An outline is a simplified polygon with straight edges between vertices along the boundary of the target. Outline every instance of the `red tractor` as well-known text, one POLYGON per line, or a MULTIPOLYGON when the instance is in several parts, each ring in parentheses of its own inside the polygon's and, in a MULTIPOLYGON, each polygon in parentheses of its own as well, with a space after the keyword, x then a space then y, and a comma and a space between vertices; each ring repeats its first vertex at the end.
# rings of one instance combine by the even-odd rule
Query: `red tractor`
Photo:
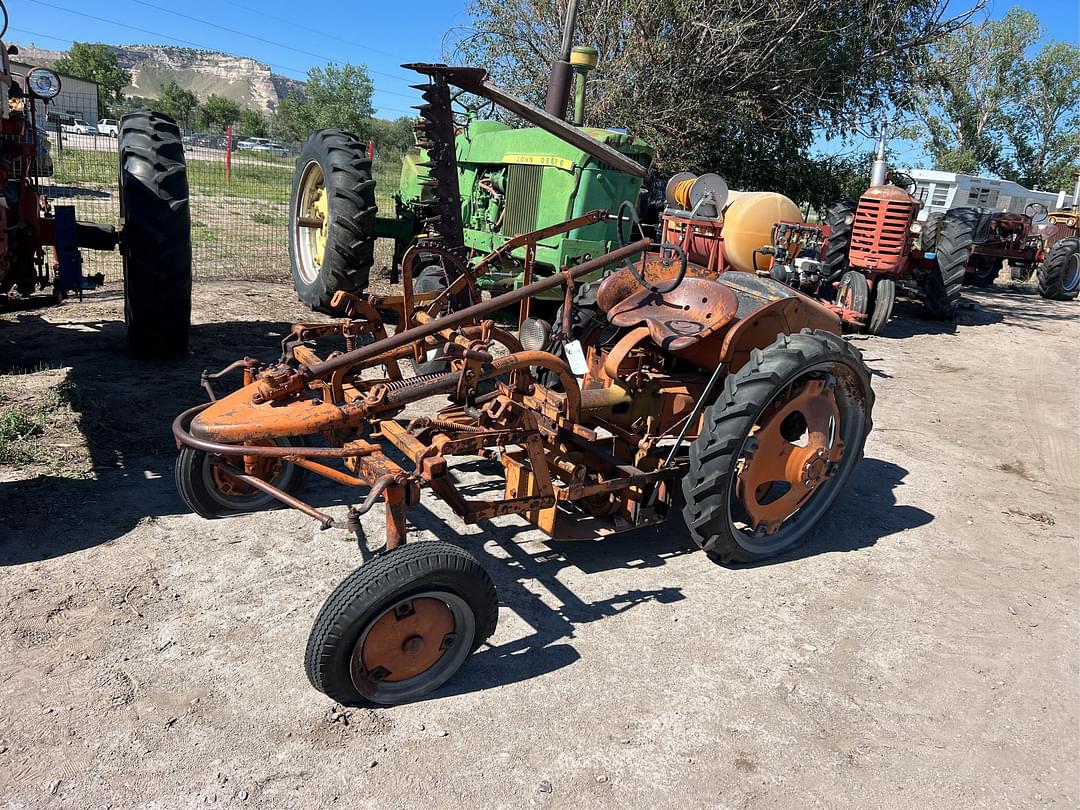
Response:
MULTIPOLYGON (((44 134, 38 127, 38 102, 45 106, 61 92, 60 76, 46 67, 35 67, 23 75, 12 74, 8 56, 18 53, 15 46, 5 47, 0 41, 0 185, 6 193, 0 208, 0 298, 23 297, 48 289, 57 301, 103 283, 104 277, 86 278, 83 272, 80 249, 121 250, 124 272, 125 316, 129 346, 140 357, 163 360, 186 351, 190 317, 191 281, 191 244, 186 165, 178 128, 171 118, 145 110, 124 116, 119 127, 119 167, 120 229, 76 220, 73 206, 51 205, 43 192, 38 172, 44 134)), ((0 1, 3 23, 1 39, 7 28, 7 12, 0 1)))
POLYGON ((1008 261, 1012 280, 1027 281, 1035 273, 1040 296, 1055 300, 1072 300, 1080 293, 1080 237, 1080 178, 1078 178, 1072 209, 1049 211, 1040 203, 1029 204, 1023 213, 997 212, 986 208, 961 207, 929 215, 923 230, 924 245, 935 245, 939 261, 943 266, 962 269, 964 283, 980 287, 990 287, 1008 261))
POLYGON ((884 158, 885 134, 883 129, 872 172, 871 185, 857 201, 849 198, 835 202, 828 209, 825 221, 829 234, 823 262, 826 279, 836 285, 836 307, 863 315, 863 330, 871 334, 878 334, 889 320, 898 291, 923 302, 926 315, 932 319, 947 320, 953 317, 959 301, 965 268, 940 261, 939 254, 916 245, 923 226, 917 219, 921 203, 914 197, 915 183, 909 176, 888 169, 884 158))

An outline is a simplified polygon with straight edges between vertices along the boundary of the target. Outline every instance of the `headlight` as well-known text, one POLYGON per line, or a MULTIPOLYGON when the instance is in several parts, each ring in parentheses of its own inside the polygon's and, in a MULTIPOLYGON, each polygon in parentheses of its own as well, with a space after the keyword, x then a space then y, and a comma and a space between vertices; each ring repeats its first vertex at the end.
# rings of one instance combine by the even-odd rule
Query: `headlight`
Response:
POLYGON ((527 318, 522 324, 519 334, 519 339, 524 349, 528 351, 536 351, 545 349, 549 341, 552 326, 542 319, 536 318, 527 318))
POLYGON ((1072 227, 1076 225, 1076 219, 1074 218, 1069 218, 1067 222, 1068 227, 1072 227))
POLYGON ((913 234, 920 234, 923 229, 923 224, 917 221, 910 226, 910 232, 913 234))
POLYGON ((855 213, 850 213, 845 215, 843 220, 845 224, 850 225, 854 223, 855 217, 855 213))
POLYGON ((50 100, 56 97, 61 89, 61 81, 58 75, 50 69, 42 67, 30 69, 26 76, 26 82, 29 90, 34 96, 46 100, 50 100))

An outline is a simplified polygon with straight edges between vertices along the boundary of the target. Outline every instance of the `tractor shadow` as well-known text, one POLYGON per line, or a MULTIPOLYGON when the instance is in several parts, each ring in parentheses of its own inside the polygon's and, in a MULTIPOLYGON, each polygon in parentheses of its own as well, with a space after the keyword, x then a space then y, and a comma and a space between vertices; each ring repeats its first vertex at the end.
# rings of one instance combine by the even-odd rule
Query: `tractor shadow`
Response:
MULTIPOLYGON (((409 511, 410 522, 417 528, 463 546, 476 555, 496 583, 500 605, 509 609, 531 632, 505 643, 481 648, 466 664, 462 674, 431 695, 429 699, 484 690, 541 676, 573 664, 581 657, 571 642, 579 626, 610 617, 647 602, 674 603, 686 598, 680 588, 632 589, 589 602, 564 583, 562 573, 574 569, 587 575, 661 567, 673 559, 698 551, 677 512, 665 524, 633 530, 605 539, 564 541, 542 538, 531 524, 497 525, 489 520, 478 523, 479 533, 457 537, 448 523, 422 506, 409 511)), ((870 547, 884 538, 928 524, 935 516, 920 508, 898 503, 897 492, 909 472, 898 465, 875 458, 862 461, 854 479, 806 542, 789 553, 761 563, 721 566, 736 575, 739 569, 783 565, 819 555, 851 552, 870 547)))
MULTIPOLYGON (((192 326, 189 354, 176 362, 154 363, 137 360, 127 350, 124 323, 114 320, 85 320, 56 323, 34 313, 21 312, 0 321, 0 344, 6 347, 0 358, 0 374, 28 373, 47 368, 68 368, 69 398, 90 459, 93 477, 79 478, 48 474, 17 481, 0 481, 0 499, 6 518, 0 537, 0 566, 22 564, 80 551, 120 538, 145 519, 189 513, 173 483, 176 446, 169 428, 179 411, 208 399, 199 385, 199 374, 205 368, 217 370, 245 354, 269 360, 280 355, 280 342, 292 323, 264 321, 212 323, 192 326)), ((240 377, 223 381, 223 391, 238 383, 240 377)))

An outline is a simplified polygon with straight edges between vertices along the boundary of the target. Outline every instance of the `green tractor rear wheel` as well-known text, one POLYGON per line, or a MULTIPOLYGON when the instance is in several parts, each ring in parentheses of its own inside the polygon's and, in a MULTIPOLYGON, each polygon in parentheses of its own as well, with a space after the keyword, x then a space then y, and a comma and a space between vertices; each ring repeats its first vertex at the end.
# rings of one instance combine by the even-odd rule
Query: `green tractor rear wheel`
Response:
POLYGON ((374 259, 376 216, 375 183, 365 145, 350 134, 336 129, 316 131, 303 146, 294 173, 289 213, 289 246, 293 284, 300 300, 314 310, 332 314, 331 301, 335 292, 362 293, 367 286, 374 259))

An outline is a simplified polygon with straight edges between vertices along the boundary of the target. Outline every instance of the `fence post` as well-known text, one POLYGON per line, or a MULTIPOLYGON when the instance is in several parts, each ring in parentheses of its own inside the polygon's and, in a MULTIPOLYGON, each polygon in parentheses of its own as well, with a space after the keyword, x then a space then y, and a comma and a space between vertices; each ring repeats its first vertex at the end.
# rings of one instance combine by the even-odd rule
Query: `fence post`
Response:
POLYGON ((226 180, 231 182, 231 163, 232 141, 232 128, 230 124, 226 129, 226 145, 225 168, 226 180))
POLYGON ((375 142, 373 139, 369 139, 367 151, 367 156, 369 160, 372 160, 374 156, 375 142))

